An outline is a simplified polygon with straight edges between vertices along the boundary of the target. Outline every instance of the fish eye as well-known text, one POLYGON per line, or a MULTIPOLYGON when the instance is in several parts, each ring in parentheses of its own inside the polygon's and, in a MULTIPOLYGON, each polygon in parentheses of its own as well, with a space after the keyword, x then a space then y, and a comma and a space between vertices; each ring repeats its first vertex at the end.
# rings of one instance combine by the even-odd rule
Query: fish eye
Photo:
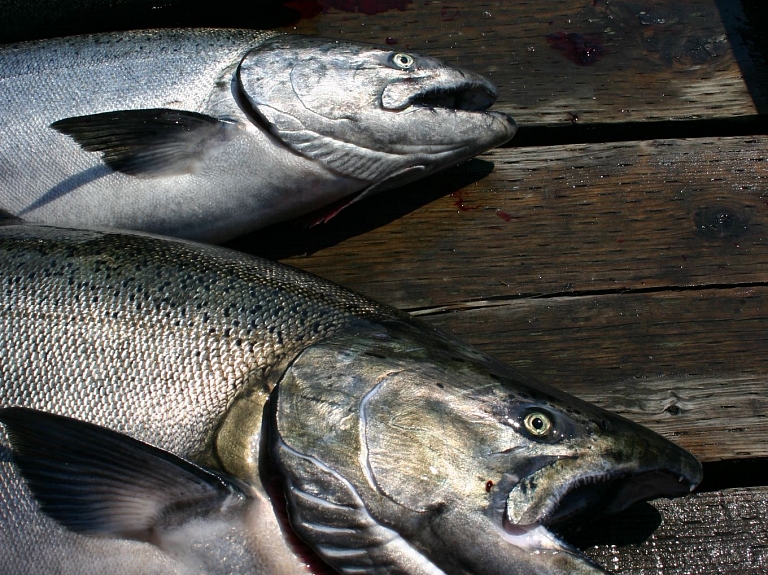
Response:
POLYGON ((553 429, 553 421, 551 416, 541 411, 532 411, 526 415, 523 422, 526 429, 533 437, 547 437, 553 429))
POLYGON ((405 53, 397 53, 392 56, 391 60, 396 67, 405 70, 409 70, 414 66, 415 62, 414 57, 409 54, 405 53))

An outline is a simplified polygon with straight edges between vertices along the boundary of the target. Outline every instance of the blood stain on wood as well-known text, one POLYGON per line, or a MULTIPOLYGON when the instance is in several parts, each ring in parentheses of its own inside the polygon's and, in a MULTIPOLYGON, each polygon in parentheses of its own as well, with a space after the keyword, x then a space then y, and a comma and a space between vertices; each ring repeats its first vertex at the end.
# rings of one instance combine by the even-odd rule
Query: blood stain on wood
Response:
POLYGON ((566 58, 579 65, 584 66, 591 65, 599 61, 606 53, 605 48, 597 35, 584 35, 577 33, 567 33, 562 31, 555 34, 548 34, 546 37, 547 42, 554 48, 562 52, 566 58))
POLYGON ((459 13, 459 9, 453 6, 443 5, 440 12, 441 21, 453 21, 458 17, 459 13))
POLYGON ((451 195, 456 198, 454 205, 462 212, 480 209, 481 206, 477 205, 472 206, 468 206, 465 202, 462 191, 454 192, 451 195))

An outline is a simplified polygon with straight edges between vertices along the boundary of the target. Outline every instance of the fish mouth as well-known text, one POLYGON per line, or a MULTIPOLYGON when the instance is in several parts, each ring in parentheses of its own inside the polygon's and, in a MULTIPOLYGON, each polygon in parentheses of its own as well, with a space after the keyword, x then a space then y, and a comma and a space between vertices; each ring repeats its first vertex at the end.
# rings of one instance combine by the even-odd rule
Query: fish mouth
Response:
POLYGON ((435 86, 413 93, 409 94, 414 82, 404 81, 392 83, 387 86, 381 96, 381 104, 384 109, 391 111, 401 111, 411 108, 441 109, 457 112, 485 112, 496 101, 497 95, 495 87, 488 82, 465 81, 435 86))
POLYGON ((701 480, 700 471, 685 475, 679 471, 660 469, 595 473, 583 475, 557 485, 530 498, 530 488, 540 482, 546 484, 548 475, 562 474, 562 468, 570 459, 559 459, 533 472, 513 485, 506 494, 507 504, 500 519, 504 539, 517 547, 535 552, 550 550, 567 553, 583 564, 584 573, 606 573, 604 569, 562 538, 563 527, 593 521, 596 514, 609 514, 619 512, 638 502, 661 497, 669 498, 685 495, 691 492, 701 480))
POLYGON ((581 477, 559 488, 543 506, 533 506, 522 513, 513 513, 514 487, 508 496, 508 504, 504 513, 511 525, 519 525, 542 524, 548 527, 575 519, 584 514, 592 515, 596 512, 609 514, 619 512, 637 502, 658 497, 676 497, 688 494, 695 485, 688 482, 685 477, 662 471, 648 471, 646 472, 590 475, 581 477), (532 517, 531 510, 536 510, 536 517, 532 517), (512 522, 510 515, 516 516, 512 522))
POLYGON ((408 105, 433 109, 438 108, 461 111, 480 112, 487 110, 496 101, 496 94, 488 90, 487 86, 471 85, 464 87, 458 87, 454 89, 439 88, 428 90, 411 98, 408 105))

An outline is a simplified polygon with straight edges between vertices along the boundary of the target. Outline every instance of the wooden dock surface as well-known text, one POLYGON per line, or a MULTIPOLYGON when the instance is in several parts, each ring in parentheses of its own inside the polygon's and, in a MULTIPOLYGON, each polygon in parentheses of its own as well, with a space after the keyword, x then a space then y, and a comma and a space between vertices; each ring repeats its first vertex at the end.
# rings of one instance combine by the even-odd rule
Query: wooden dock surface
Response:
POLYGON ((768 69, 751 30, 760 23, 740 2, 701 0, 643 2, 597 0, 368 2, 359 1, 356 13, 330 6, 322 13, 295 23, 295 31, 347 39, 391 43, 398 48, 425 52, 490 76, 501 92, 496 107, 516 117, 521 131, 511 144, 426 180, 349 208, 329 223, 307 230, 296 224, 281 225, 233 243, 238 248, 275 257, 410 312, 535 377, 647 425, 692 451, 706 464, 702 491, 683 499, 639 505, 601 525, 597 532, 581 532, 570 537, 610 571, 641 574, 768 573, 768 240, 768 139, 765 121, 768 69), (406 8, 364 14, 388 4, 406 8))
MULTIPOLYGON (((650 427, 692 451, 705 463, 705 479, 699 491, 686 498, 643 503, 567 537, 612 572, 631 574, 768 574, 768 139, 768 41, 763 40, 767 11, 761 0, 292 0, 196 2, 194 9, 159 9, 147 0, 147 10, 122 11, 121 27, 200 25, 255 27, 280 25, 286 31, 391 45, 395 50, 423 52, 488 76, 500 87, 496 107, 515 117, 521 130, 509 145, 405 188, 386 193, 346 209, 327 224, 308 229, 294 221, 236 240, 232 247, 278 259, 405 310, 537 378, 650 427)), ((35 30, 49 36, 50 24, 24 13, 29 26, 0 27, 0 41, 35 30)), ((72 17, 69 32, 89 31, 88 22, 72 17)), ((94 28, 106 29, 98 14, 91 14, 94 28)), ((22 7, 23 3, 0 0, 1 6, 22 7)))

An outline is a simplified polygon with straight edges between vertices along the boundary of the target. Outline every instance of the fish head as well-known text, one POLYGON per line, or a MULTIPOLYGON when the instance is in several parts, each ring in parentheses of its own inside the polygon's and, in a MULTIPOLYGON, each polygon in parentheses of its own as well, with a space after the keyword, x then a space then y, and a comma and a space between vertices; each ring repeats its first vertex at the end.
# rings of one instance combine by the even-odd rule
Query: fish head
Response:
POLYGON ((245 56, 238 69, 238 87, 245 102, 251 107, 252 116, 278 140, 296 152, 346 176, 362 180, 369 190, 379 190, 399 185, 465 160, 511 139, 517 130, 514 120, 504 113, 487 111, 497 98, 495 86, 481 75, 447 65, 436 59, 403 51, 383 49, 370 45, 308 37, 285 35, 271 38, 245 56))
POLYGON ((394 532, 385 541, 399 537, 416 556, 405 563, 421 565, 422 572, 480 574, 594 575, 605 571, 552 532, 552 528, 575 517, 619 511, 638 501, 659 497, 674 497, 689 493, 702 479, 702 466, 691 454, 646 428, 554 389, 531 382, 466 346, 394 338, 348 343, 332 352, 329 343, 309 349, 297 360, 276 399, 273 457, 289 479, 288 499, 294 528, 328 562, 340 570, 349 569, 348 554, 335 547, 329 555, 326 540, 317 545, 318 524, 331 523, 339 529, 340 511, 322 506, 307 512, 306 490, 316 499, 356 500, 366 513, 365 521, 357 517, 351 524, 374 523, 394 532), (316 462, 319 474, 336 473, 345 487, 333 487, 328 479, 308 488, 308 460, 316 462))

